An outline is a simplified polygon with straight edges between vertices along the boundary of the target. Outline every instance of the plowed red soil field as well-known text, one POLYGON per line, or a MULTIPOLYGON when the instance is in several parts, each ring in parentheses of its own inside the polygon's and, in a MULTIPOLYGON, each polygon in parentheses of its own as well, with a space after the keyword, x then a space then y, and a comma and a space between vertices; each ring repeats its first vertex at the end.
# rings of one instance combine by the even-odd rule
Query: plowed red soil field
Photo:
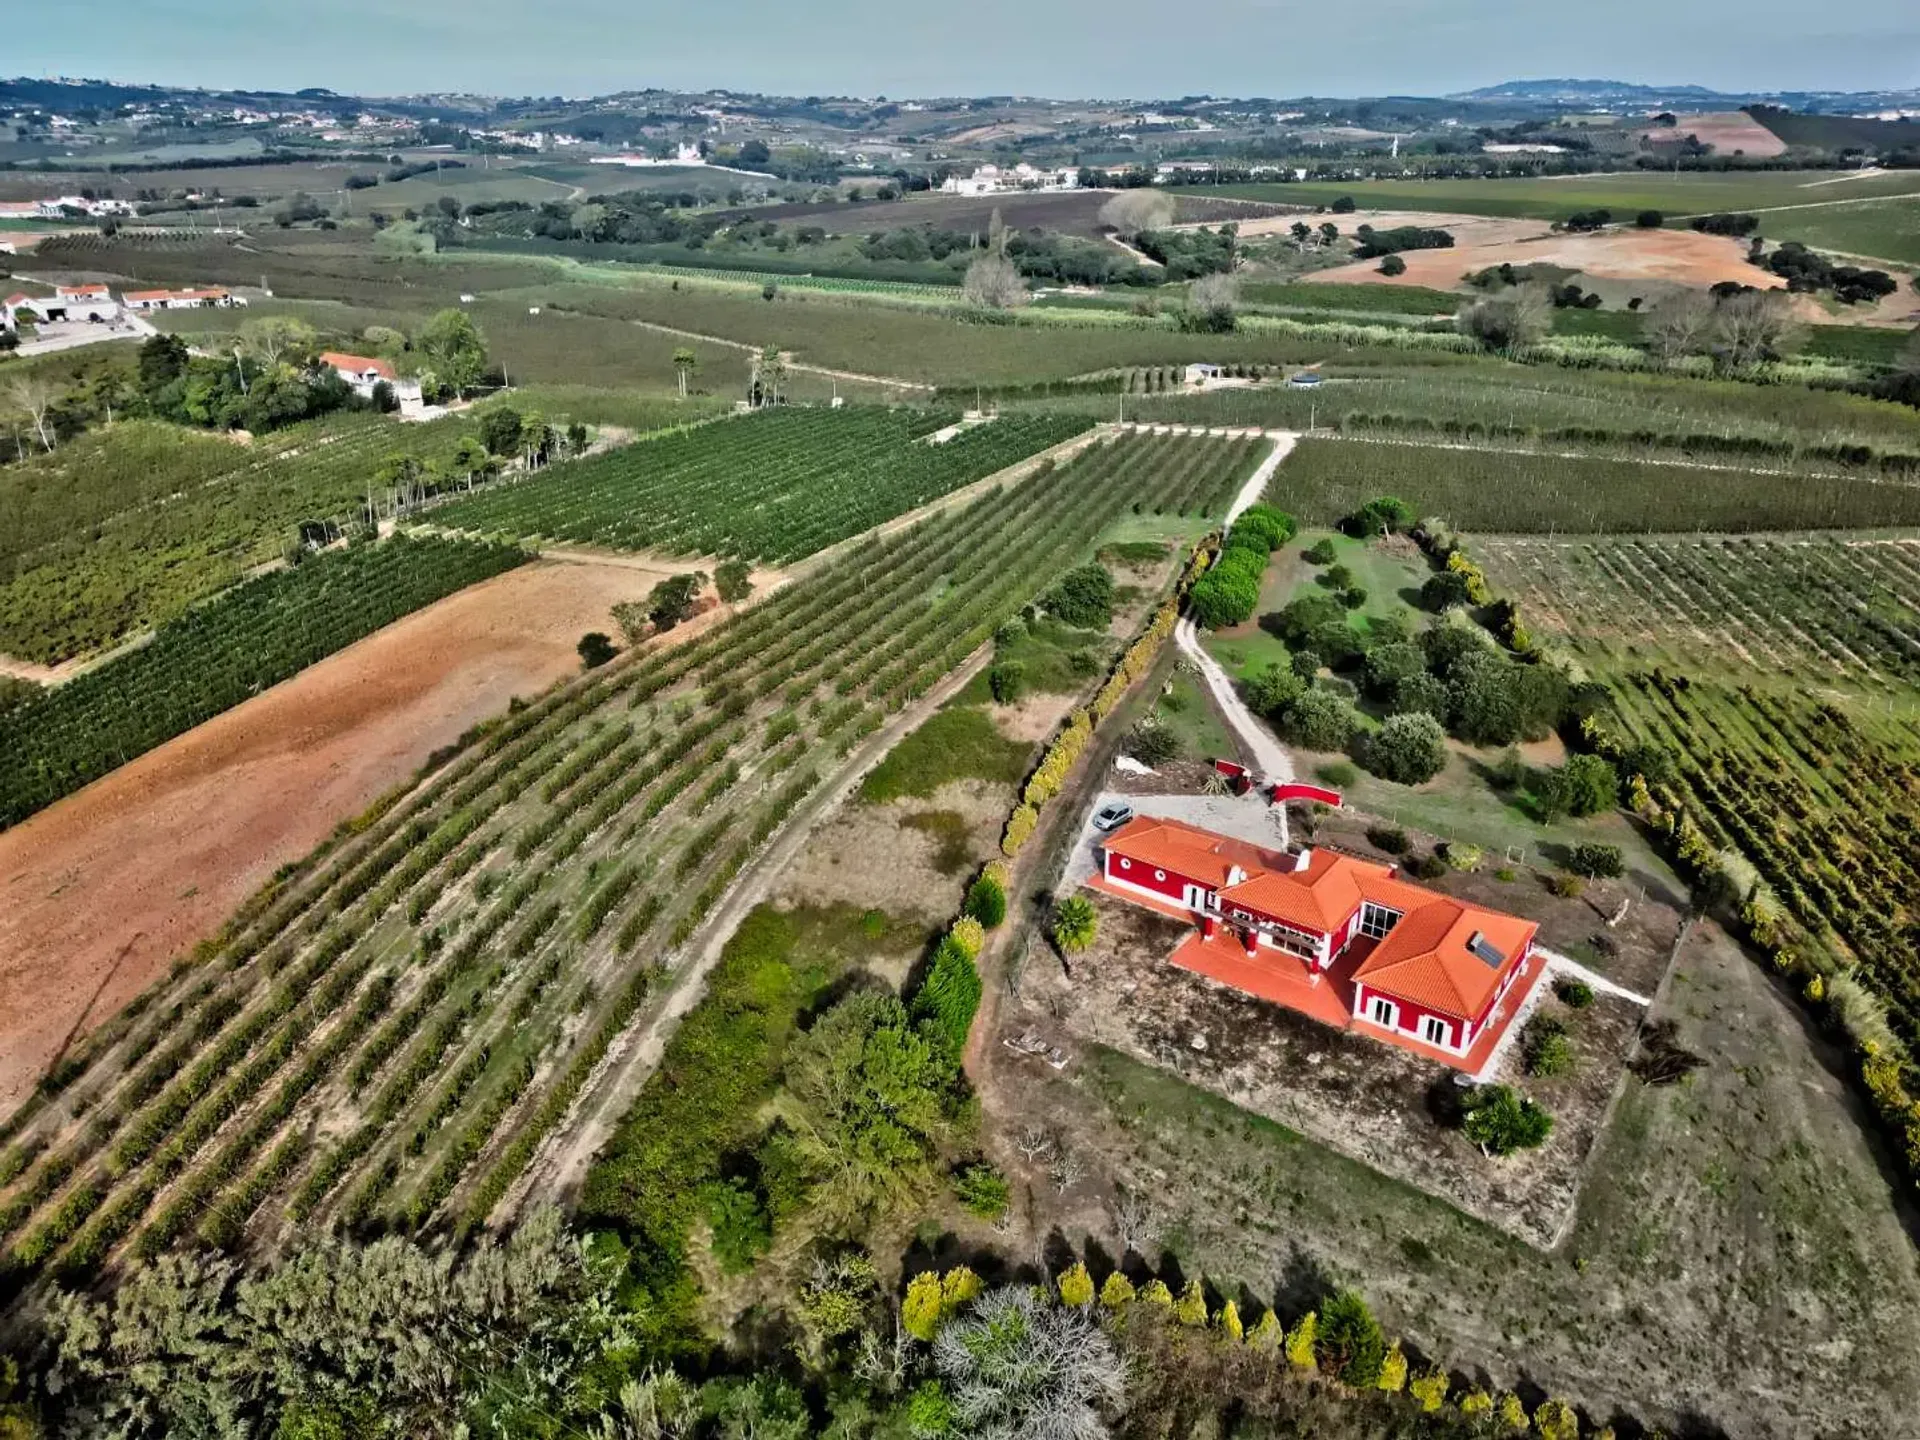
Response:
MULTIPOLYGON (((209 934, 277 867, 309 851, 340 822, 413 774, 429 754, 508 703, 578 669, 577 641, 589 629, 616 633, 608 611, 618 601, 641 598, 666 572, 625 557, 601 563, 539 561, 475 586, 403 620, 136 760, 0 836, 0 1117, 12 1112, 71 1036, 112 1015, 196 941, 209 934)), ((706 616, 675 633, 698 634, 706 616)))

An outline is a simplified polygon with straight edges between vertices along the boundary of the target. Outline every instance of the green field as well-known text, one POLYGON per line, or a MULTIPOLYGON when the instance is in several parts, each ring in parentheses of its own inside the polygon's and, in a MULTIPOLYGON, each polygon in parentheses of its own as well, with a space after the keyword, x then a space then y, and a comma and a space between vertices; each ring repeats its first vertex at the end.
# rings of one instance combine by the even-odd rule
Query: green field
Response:
POLYGON ((149 643, 48 691, 29 705, 0 712, 0 748, 10 759, 0 779, 0 829, 12 824, 135 757, 423 606, 520 563, 525 555, 509 547, 403 536, 319 555, 302 565, 253 580, 161 627, 149 643))
POLYGON ((1467 530, 1516 533, 1619 533, 1867 528, 1920 524, 1920 487, 1834 477, 1818 479, 1732 467, 1721 468, 1379 441, 1303 440, 1275 474, 1267 499, 1312 524, 1331 524, 1379 494, 1399 495, 1421 515, 1438 515, 1467 530))
POLYGON ((1505 179, 1382 180, 1225 186, 1220 193, 1283 203, 1321 206, 1350 195, 1361 207, 1560 220, 1580 212, 1606 207, 1623 221, 1648 208, 1672 217, 1813 203, 1853 196, 1920 194, 1920 173, 1901 170, 1838 185, 1818 185, 1834 179, 1837 172, 1651 172, 1505 179))
POLYGON ((1832 204, 1808 209, 1776 212, 1762 217, 1767 238, 1775 240, 1797 240, 1809 246, 1909 266, 1920 266, 1920 198, 1857 204, 1832 204))
POLYGON ((791 562, 989 475, 1071 437, 1088 425, 1081 417, 1020 416, 969 429, 937 445, 926 438, 959 418, 957 414, 857 408, 842 410, 782 409, 670 435, 588 459, 555 466, 535 476, 455 501, 435 516, 440 525, 514 537, 535 535, 618 548, 696 555, 735 555, 778 563, 791 562))
POLYGON ((349 518, 363 508, 377 469, 389 456, 445 457, 472 427, 458 419, 413 426, 366 414, 346 414, 281 430, 252 445, 155 421, 127 421, 85 435, 52 453, 0 471, 0 505, 12 521, 0 536, 0 652, 49 664, 99 648, 182 613, 189 605, 234 582, 255 565, 281 557, 302 522, 349 518))

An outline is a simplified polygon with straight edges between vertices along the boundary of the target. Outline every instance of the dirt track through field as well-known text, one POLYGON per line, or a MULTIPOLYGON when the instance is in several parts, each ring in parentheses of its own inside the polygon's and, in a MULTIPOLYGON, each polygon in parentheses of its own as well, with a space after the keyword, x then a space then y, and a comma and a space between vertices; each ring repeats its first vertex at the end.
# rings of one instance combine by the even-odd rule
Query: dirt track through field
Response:
MULTIPOLYGON (((611 630, 610 605, 642 596, 666 572, 584 562, 534 563, 467 589, 387 628, 159 748, 0 835, 0 1117, 11 1114, 70 1037, 105 1019, 163 973, 170 961, 216 929, 276 868, 307 853, 340 822, 413 774, 430 753, 504 707, 512 696, 536 691, 579 668, 575 647, 585 630, 611 630)), ((681 630, 699 633, 706 616, 681 630)))
POLYGON ((706 982, 740 923, 771 893, 816 826, 834 813, 870 769, 978 674, 992 656, 985 645, 959 668, 872 735, 840 766, 827 785, 810 797, 765 851, 753 861, 691 937, 670 981, 664 1005, 640 1026, 623 1033, 554 1135, 561 1140, 539 1157, 488 1218, 497 1230, 529 1203, 574 1203, 593 1161, 652 1074, 679 1025, 706 993, 706 982))

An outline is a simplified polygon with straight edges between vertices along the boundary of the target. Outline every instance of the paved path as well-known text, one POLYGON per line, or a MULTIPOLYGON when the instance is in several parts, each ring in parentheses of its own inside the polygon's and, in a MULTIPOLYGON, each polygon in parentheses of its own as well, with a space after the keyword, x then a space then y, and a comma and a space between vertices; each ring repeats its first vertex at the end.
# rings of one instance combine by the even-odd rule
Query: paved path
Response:
POLYGON ((1624 987, 1559 953, 1536 947, 1535 954, 1542 959, 1547 970, 1529 990, 1519 1010, 1514 1014, 1485 1060, 1471 1078, 1478 1084, 1488 1083, 1498 1072, 1500 1065, 1524 1028, 1527 1020, 1543 995, 1550 992, 1552 979, 1556 976, 1583 981, 1599 993, 1607 994, 1644 1008, 1651 1006, 1652 1000, 1624 987))
POLYGON ((1262 498, 1277 468, 1291 452, 1300 437, 1295 431, 1269 431, 1275 442, 1273 450, 1253 473, 1227 512, 1224 523, 1228 528, 1243 513, 1262 498))
POLYGON ((1183 617, 1175 628, 1175 640, 1182 654, 1195 663, 1223 716, 1254 761, 1254 770, 1268 782, 1287 782, 1294 778, 1295 772, 1291 757, 1266 725, 1247 708, 1225 671, 1205 650, 1199 641, 1195 624, 1192 619, 1183 617))

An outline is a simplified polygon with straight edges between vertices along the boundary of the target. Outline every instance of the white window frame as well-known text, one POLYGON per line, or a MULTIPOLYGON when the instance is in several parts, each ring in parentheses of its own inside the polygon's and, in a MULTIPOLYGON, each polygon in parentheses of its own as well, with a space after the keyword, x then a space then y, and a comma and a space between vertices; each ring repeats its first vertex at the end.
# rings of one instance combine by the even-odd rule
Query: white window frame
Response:
POLYGON ((1154 878, 1156 882, 1164 882, 1166 879, 1166 872, 1162 869, 1156 869, 1154 872, 1154 878))
POLYGON ((1398 1029, 1399 1008, 1396 1003, 1384 996, 1376 994, 1369 997, 1368 1008, 1368 1018, 1374 1023, 1390 1029, 1398 1029))
POLYGON ((1124 857, 1119 857, 1119 868, 1123 870, 1130 870, 1132 861, 1128 858, 1124 857))
POLYGON ((1437 1017, 1429 1015, 1423 1018, 1421 1025, 1421 1038, 1427 1043, 1446 1048, 1452 1048, 1453 1025, 1437 1017))
POLYGON ((1383 939, 1402 918, 1402 914, 1370 901, 1363 903, 1358 929, 1360 933, 1374 939, 1383 939))

